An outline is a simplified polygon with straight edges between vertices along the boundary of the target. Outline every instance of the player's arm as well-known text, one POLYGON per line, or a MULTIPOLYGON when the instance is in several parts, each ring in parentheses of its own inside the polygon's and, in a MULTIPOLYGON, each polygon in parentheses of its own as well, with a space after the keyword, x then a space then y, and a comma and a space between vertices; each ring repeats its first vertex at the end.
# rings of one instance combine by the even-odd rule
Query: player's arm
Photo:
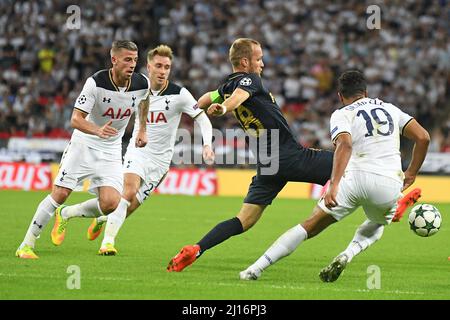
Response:
POLYGON ((194 119, 199 126, 202 134, 203 142, 203 150, 202 154, 206 164, 210 165, 214 163, 215 156, 214 152, 212 148, 212 127, 211 123, 209 119, 203 111, 194 119))
POLYGON ((145 147, 148 141, 148 139, 146 131, 146 124, 147 116, 149 111, 150 99, 150 95, 147 95, 146 99, 140 101, 139 105, 138 106, 138 114, 139 126, 138 133, 136 138, 135 145, 137 147, 145 147))
POLYGON ((415 142, 412 153, 412 158, 410 164, 405 172, 405 176, 403 190, 407 189, 407 188, 413 184, 420 168, 422 165, 425 159, 430 141, 430 136, 426 129, 425 129, 414 119, 412 119, 404 126, 402 134, 407 138, 415 142))
POLYGON ((240 88, 236 88, 230 97, 227 98, 224 102, 220 103, 214 103, 209 107, 207 111, 209 115, 220 116, 224 115, 226 112, 233 111, 247 100, 250 96, 249 92, 240 88))
POLYGON ((107 123, 100 127, 91 122, 86 120, 88 114, 81 110, 74 108, 71 119, 71 126, 75 129, 79 130, 85 133, 95 135, 101 138, 105 139, 118 134, 118 130, 111 126, 113 120, 109 120, 107 123))
POLYGON ((208 92, 201 96, 199 100, 198 101, 198 105, 201 109, 205 109, 209 108, 210 105, 214 103, 221 103, 224 101, 222 97, 220 95, 218 90, 214 90, 216 91, 212 91, 208 92))
POLYGON ((326 207, 330 208, 338 205, 336 198, 337 193, 339 184, 344 174, 352 153, 352 142, 351 135, 347 132, 341 132, 335 137, 334 142, 336 146, 333 161, 333 167, 331 176, 330 181, 330 185, 327 193, 324 199, 326 207))

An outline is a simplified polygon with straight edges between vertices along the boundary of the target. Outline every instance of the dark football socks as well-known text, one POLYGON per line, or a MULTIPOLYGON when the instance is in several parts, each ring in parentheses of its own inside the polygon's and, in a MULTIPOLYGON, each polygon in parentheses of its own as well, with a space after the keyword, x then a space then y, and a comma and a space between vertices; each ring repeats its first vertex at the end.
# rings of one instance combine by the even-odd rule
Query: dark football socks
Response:
POLYGON ((239 234, 243 232, 243 227, 240 221, 237 217, 222 222, 217 225, 197 243, 200 247, 200 251, 199 256, 205 251, 217 245, 231 237, 239 234))

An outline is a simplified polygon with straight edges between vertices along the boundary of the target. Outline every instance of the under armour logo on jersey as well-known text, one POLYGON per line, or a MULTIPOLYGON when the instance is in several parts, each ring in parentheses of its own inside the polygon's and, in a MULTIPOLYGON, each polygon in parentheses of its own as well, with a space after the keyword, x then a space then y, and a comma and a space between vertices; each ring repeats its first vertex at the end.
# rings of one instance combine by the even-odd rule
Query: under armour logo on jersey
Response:
POLYGON ((165 101, 166 105, 165 109, 168 110, 169 110, 169 106, 170 100, 169 101, 166 97, 165 101))
POLYGON ((111 98, 105 98, 104 96, 103 101, 104 102, 110 103, 111 102, 111 98))
POLYGON ((239 84, 244 86, 248 86, 252 84, 252 80, 249 78, 248 77, 241 79, 241 81, 239 83, 239 84))
POLYGON ((62 177, 60 179, 61 183, 64 179, 65 175, 67 175, 67 174, 64 169, 61 174, 62 174, 62 177))
POLYGON ((135 103, 136 97, 133 96, 132 99, 132 106, 130 107, 134 108, 135 107, 135 103))
POLYGON ((82 96, 79 96, 77 103, 78 101, 78 104, 84 104, 87 100, 86 96, 84 95, 80 95, 82 96))
POLYGON ((33 221, 33 225, 35 225, 40 229, 42 229, 43 225, 38 224, 36 221, 33 221))

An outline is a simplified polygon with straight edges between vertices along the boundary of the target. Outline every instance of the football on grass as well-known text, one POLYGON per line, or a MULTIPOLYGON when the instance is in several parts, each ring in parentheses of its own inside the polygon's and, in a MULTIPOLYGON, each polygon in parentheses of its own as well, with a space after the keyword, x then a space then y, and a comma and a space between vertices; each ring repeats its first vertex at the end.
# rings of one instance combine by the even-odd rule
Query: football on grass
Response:
POLYGON ((431 236, 435 234, 439 231, 441 224, 442 220, 441 215, 437 208, 432 205, 428 204, 421 204, 414 207, 411 211, 409 215, 409 222, 411 230, 416 234, 423 237, 427 237, 431 236))

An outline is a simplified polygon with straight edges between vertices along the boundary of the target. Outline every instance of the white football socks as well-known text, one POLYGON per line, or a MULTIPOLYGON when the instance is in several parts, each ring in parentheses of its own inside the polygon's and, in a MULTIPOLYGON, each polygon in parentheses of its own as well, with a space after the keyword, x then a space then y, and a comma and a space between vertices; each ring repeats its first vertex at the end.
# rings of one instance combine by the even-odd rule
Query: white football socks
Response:
POLYGON ((61 210, 61 214, 64 219, 69 219, 75 217, 98 217, 103 215, 99 205, 98 198, 94 198, 89 200, 88 200, 79 204, 68 206, 61 210))
POLYGON ((379 224, 366 220, 357 230, 352 240, 346 249, 340 254, 345 254, 348 258, 348 263, 357 255, 366 249, 380 239, 383 233, 384 229, 384 225, 379 224))
POLYGON ((122 225, 126 217, 127 209, 131 203, 121 197, 118 207, 111 213, 108 216, 106 225, 104 238, 102 242, 102 247, 106 246, 107 243, 114 245, 115 241, 115 237, 117 236, 118 232, 122 225))
POLYGON ((292 253, 300 244, 302 242, 307 239, 307 233, 305 229, 299 224, 294 227, 290 229, 280 236, 264 254, 252 265, 247 269, 256 269, 262 271, 282 258, 292 253))
POLYGON ((34 216, 23 241, 20 247, 22 248, 24 245, 28 245, 34 248, 36 239, 38 238, 44 228, 48 223, 51 218, 54 214, 55 210, 60 206, 49 194, 47 197, 42 200, 38 206, 34 216))

